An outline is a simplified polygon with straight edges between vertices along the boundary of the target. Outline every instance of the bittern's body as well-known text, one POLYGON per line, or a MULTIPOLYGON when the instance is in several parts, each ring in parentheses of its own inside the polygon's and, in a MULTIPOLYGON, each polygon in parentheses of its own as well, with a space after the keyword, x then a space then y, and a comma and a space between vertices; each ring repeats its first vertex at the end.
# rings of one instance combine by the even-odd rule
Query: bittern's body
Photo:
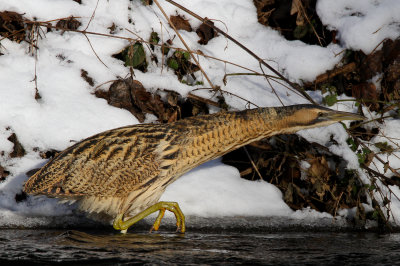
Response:
POLYGON ((218 157, 230 151, 254 141, 280 133, 291 133, 301 129, 327 125, 345 119, 361 119, 357 116, 311 105, 300 105, 278 108, 261 108, 237 112, 228 112, 189 118, 167 124, 142 124, 113 129, 88 138, 63 151, 30 178, 25 185, 25 192, 32 194, 41 194, 79 202, 80 209, 88 212, 103 213, 115 218, 114 228, 123 230, 150 213, 160 209, 160 214, 155 224, 156 231, 166 209, 174 212, 177 217, 179 228, 184 232, 184 217, 176 203, 159 203, 154 207, 167 186, 189 170, 205 162, 218 157), (323 114, 333 113, 342 115, 336 119, 323 120, 323 114), (141 212, 150 207, 149 211, 141 216, 141 212), (130 220, 129 225, 124 223, 130 220))

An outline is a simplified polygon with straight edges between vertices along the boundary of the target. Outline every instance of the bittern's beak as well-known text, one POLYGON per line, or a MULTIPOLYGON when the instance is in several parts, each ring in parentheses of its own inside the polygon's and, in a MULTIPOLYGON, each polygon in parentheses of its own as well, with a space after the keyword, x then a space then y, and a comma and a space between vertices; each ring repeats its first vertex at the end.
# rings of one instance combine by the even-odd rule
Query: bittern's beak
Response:
POLYGON ((333 110, 330 112, 324 113, 324 115, 323 115, 326 120, 336 121, 349 120, 357 120, 357 121, 366 119, 364 116, 353 113, 340 111, 333 111, 333 110))

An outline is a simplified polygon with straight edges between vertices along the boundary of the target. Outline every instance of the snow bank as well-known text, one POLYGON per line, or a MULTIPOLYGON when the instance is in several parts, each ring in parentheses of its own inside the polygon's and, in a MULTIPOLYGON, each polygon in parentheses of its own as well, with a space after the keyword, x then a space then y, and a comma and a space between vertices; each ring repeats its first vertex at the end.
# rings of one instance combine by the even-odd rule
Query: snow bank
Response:
MULTIPOLYGON (((45 224, 59 216, 68 223, 74 210, 73 206, 58 205, 54 199, 31 197, 20 203, 15 203, 15 194, 20 192, 28 170, 42 165, 46 162, 40 158, 36 148, 61 150, 86 137, 105 130, 138 122, 128 111, 112 107, 105 100, 94 97, 92 88, 81 77, 81 69, 87 70, 97 86, 111 80, 129 75, 129 69, 125 68, 122 62, 110 56, 128 45, 127 41, 99 36, 88 35, 97 54, 106 65, 99 62, 85 37, 79 33, 54 31, 46 34, 39 42, 38 58, 36 71, 39 92, 42 98, 37 102, 34 97, 35 58, 28 53, 30 47, 26 42, 16 43, 6 39, 1 41, 0 76, 0 149, 5 155, 0 157, 0 164, 12 173, 6 181, 0 184, 0 226, 33 226, 45 224), (22 159, 12 159, 7 157, 13 146, 7 139, 14 131, 28 154, 22 159)), ((293 80, 310 81, 339 62, 341 57, 336 55, 345 48, 361 49, 366 52, 370 51, 385 38, 399 37, 399 1, 318 1, 318 12, 323 22, 338 30, 342 46, 330 45, 325 48, 296 41, 288 41, 275 31, 257 23, 256 10, 251 0, 227 0, 213 1, 193 0, 177 2, 195 11, 200 15, 215 19, 215 23, 222 28, 226 25, 230 34, 293 80)), ((241 179, 237 170, 216 160, 203 165, 191 171, 167 188, 162 200, 178 201, 186 215, 203 217, 238 216, 257 216, 290 217, 294 219, 330 216, 306 210, 294 212, 284 203, 279 189, 266 182, 252 182, 241 179)), ((148 38, 153 29, 161 35, 160 21, 164 26, 162 30, 164 38, 171 38, 174 33, 156 6, 144 6, 138 1, 119 0, 115 1, 99 1, 95 16, 87 30, 107 34, 111 25, 116 23, 118 36, 134 37, 128 30, 136 33, 144 39, 148 38)), ((226 86, 221 81, 225 73, 243 72, 239 68, 216 61, 200 58, 200 63, 215 84, 260 106, 276 106, 281 105, 263 78, 251 76, 230 77, 226 86)), ((56 1, 50 0, 0 1, 0 11, 7 10, 23 13, 26 18, 44 21, 73 16, 79 17, 85 28, 95 8, 97 1, 83 1, 82 6, 71 0, 56 1)), ((181 32, 191 49, 200 50, 209 55, 228 60, 258 71, 260 66, 257 61, 221 36, 212 39, 207 46, 200 45, 195 32, 181 32)), ((184 95, 195 88, 179 82, 171 70, 160 68, 149 60, 148 73, 135 72, 136 77, 146 88, 174 90, 184 95)), ((339 143, 333 152, 342 156, 349 162, 349 167, 358 168, 357 159, 349 152, 344 129, 336 124, 326 128, 300 132, 303 136, 324 145, 332 134, 339 143)), ((305 103, 304 99, 290 92, 278 84, 274 85, 285 104, 305 103)), ((244 109, 246 102, 229 95, 226 102, 238 109, 244 109)), ((165 2, 160 1, 168 14, 175 14, 178 10, 165 2)), ((398 129, 398 120, 385 129, 389 134, 398 129)), ((350 105, 341 105, 334 108, 351 111, 355 108, 350 105)), ((199 22, 187 16, 193 27, 199 26, 199 22)), ((202 96, 211 97, 206 91, 198 91, 202 96)), ((183 47, 176 37, 173 45, 183 47)), ((312 93, 315 99, 321 99, 320 93, 312 93)), ((400 211, 395 212, 400 218, 400 211)))
POLYGON ((361 50, 366 54, 372 52, 384 39, 388 38, 393 40, 399 37, 400 18, 400 1, 396 0, 365 0, 361 1, 355 0, 338 0, 334 1, 328 0, 319 0, 317 4, 317 12, 323 24, 328 25, 330 30, 337 30, 339 39, 344 48, 355 50, 361 50))

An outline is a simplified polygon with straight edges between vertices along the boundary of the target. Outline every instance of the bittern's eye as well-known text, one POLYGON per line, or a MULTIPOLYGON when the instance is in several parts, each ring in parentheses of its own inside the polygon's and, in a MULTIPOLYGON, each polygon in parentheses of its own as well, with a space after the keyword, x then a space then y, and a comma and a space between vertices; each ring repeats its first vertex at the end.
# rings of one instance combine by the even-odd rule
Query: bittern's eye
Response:
POLYGON ((322 117, 324 115, 323 112, 318 112, 318 117, 322 117))

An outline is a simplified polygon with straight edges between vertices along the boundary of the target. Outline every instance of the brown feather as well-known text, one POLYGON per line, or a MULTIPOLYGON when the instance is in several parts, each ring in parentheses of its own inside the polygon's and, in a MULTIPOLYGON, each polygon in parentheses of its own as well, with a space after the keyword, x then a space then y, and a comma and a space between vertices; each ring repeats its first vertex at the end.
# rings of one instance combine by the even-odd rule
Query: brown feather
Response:
POLYGON ((230 151, 259 139, 281 133, 319 126, 315 121, 319 112, 331 112, 331 110, 311 105, 298 105, 278 108, 261 108, 236 112, 226 112, 189 118, 166 124, 145 124, 123 127, 103 132, 88 138, 68 148, 56 156, 26 182, 24 189, 28 194, 43 194, 48 196, 61 198, 67 201, 79 200, 81 209, 88 212, 105 213, 113 217, 123 212, 126 219, 134 215, 157 202, 167 186, 187 171, 205 162, 216 158, 230 151))

